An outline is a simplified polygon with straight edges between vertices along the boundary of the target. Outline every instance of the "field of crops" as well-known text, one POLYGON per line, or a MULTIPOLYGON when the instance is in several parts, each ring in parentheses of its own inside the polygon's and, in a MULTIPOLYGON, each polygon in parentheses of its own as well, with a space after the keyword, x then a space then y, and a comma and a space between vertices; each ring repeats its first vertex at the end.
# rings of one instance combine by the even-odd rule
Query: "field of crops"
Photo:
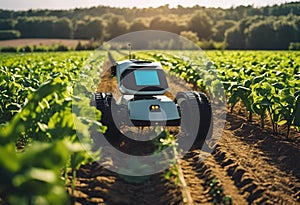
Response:
MULTIPOLYGON (((0 65, 0 174, 0 204, 63 204, 75 202, 79 204, 187 204, 215 203, 232 204, 260 204, 264 203, 277 204, 295 204, 300 203, 300 121, 300 52, 275 51, 210 51, 206 53, 212 63, 205 62, 205 66, 198 66, 203 64, 196 51, 172 51, 171 54, 152 52, 140 52, 136 55, 142 58, 151 59, 161 62, 165 69, 173 75, 183 78, 192 89, 206 91, 214 101, 227 102, 227 115, 224 131, 213 152, 205 160, 201 160, 203 153, 199 150, 193 150, 184 157, 176 161, 174 166, 165 172, 156 174, 140 181, 129 179, 107 170, 92 160, 103 157, 99 150, 86 152, 87 147, 83 148, 80 142, 90 142, 89 129, 96 126, 99 132, 104 132, 105 128, 97 120, 84 118, 84 113, 93 112, 100 118, 101 113, 94 108, 88 106, 90 99, 86 94, 90 83, 98 83, 90 77, 98 78, 98 73, 82 73, 82 69, 91 53, 87 52, 8 54, 1 54, 0 65), (85 96, 74 92, 74 86, 79 84, 76 91, 84 91, 85 96), (78 75, 80 80, 87 79, 84 83, 78 83, 78 75), (221 94, 224 86, 226 98, 221 94)), ((104 61, 107 57, 106 52, 100 52, 94 64, 104 61)))
MULTIPOLYGON (((227 101, 232 111, 237 103, 241 102, 245 107, 249 115, 247 120, 252 121, 253 114, 259 115, 260 119, 261 127, 264 128, 266 118, 269 117, 272 124, 273 131, 278 133, 278 126, 287 125, 286 137, 288 138, 291 126, 299 130, 300 126, 300 52, 278 52, 270 51, 242 52, 228 51, 226 52, 208 52, 209 57, 214 63, 209 67, 210 72, 214 69, 218 74, 219 79, 215 79, 209 75, 205 74, 205 69, 201 68, 197 72, 197 66, 193 66, 193 62, 189 62, 177 63, 181 61, 175 58, 171 58, 158 54, 156 59, 167 64, 170 70, 185 79, 186 81, 195 85, 203 90, 212 89, 209 87, 213 86, 216 80, 221 80, 227 96, 227 101)), ((189 58, 197 63, 197 52, 192 52, 184 53, 178 55, 188 56, 189 58)))

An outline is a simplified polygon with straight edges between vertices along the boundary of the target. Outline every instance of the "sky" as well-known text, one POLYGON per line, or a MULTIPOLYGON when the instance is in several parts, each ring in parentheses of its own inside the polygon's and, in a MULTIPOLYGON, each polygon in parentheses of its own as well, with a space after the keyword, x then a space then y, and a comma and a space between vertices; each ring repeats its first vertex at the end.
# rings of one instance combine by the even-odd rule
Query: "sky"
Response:
POLYGON ((105 0, 0 0, 0 9, 17 10, 40 9, 62 9, 83 8, 102 5, 116 7, 134 7, 134 6, 139 8, 144 7, 156 7, 167 4, 171 7, 177 7, 177 5, 181 5, 186 7, 191 6, 197 5, 209 7, 216 7, 229 8, 233 6, 246 5, 253 5, 257 7, 269 5, 279 4, 287 2, 293 2, 290 0, 234 0, 143 0, 105 0))

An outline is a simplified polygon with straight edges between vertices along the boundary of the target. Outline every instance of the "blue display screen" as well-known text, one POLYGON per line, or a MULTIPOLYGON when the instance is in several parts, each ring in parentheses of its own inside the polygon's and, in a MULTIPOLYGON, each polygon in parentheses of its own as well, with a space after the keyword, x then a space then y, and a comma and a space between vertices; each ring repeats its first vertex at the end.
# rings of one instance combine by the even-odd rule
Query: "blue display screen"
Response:
POLYGON ((160 84, 160 83, 157 71, 155 70, 134 70, 134 74, 137 86, 159 86, 160 84))

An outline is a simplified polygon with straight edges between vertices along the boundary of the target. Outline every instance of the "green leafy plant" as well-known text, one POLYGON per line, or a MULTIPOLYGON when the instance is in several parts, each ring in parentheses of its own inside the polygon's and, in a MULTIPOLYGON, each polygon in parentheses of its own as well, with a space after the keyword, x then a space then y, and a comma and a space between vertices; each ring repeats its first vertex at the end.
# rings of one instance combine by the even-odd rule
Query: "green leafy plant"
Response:
POLYGON ((208 188, 208 192, 212 199, 211 200, 212 204, 217 205, 215 204, 220 204, 229 205, 233 204, 233 202, 231 196, 227 195, 224 194, 224 188, 223 188, 221 183, 220 180, 215 177, 210 180, 206 181, 207 182, 203 185, 208 188))
POLYGON ((0 77, 6 81, 0 81, 1 93, 0 108, 2 117, 9 114, 2 122, 0 126, 0 151, 1 155, 0 172, 3 176, 0 181, 0 197, 2 201, 12 204, 67 204, 69 200, 62 177, 63 172, 71 171, 73 175, 72 182, 73 191, 76 171, 81 165, 96 159, 100 156, 99 151, 95 152, 89 151, 92 142, 89 133, 89 129, 94 126, 102 133, 105 129, 96 119, 100 119, 101 113, 94 108, 86 105, 90 98, 81 96, 80 100, 72 100, 73 84, 78 71, 84 60, 83 55, 72 60, 71 53, 63 55, 51 56, 44 54, 35 55, 35 59, 30 55, 21 56, 14 62, 15 56, 8 55, 1 59, 0 77), (95 119, 90 119, 81 116, 81 113, 95 113, 95 119), (72 107, 77 109, 74 114, 72 107))

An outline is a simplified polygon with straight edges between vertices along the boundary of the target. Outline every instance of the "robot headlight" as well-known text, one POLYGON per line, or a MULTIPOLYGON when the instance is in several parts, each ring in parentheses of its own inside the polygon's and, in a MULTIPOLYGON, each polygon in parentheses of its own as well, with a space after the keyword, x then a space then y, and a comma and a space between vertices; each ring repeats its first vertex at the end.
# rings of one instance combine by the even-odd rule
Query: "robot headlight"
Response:
POLYGON ((158 105, 150 105, 149 109, 151 113, 152 112, 161 112, 160 106, 158 105))

